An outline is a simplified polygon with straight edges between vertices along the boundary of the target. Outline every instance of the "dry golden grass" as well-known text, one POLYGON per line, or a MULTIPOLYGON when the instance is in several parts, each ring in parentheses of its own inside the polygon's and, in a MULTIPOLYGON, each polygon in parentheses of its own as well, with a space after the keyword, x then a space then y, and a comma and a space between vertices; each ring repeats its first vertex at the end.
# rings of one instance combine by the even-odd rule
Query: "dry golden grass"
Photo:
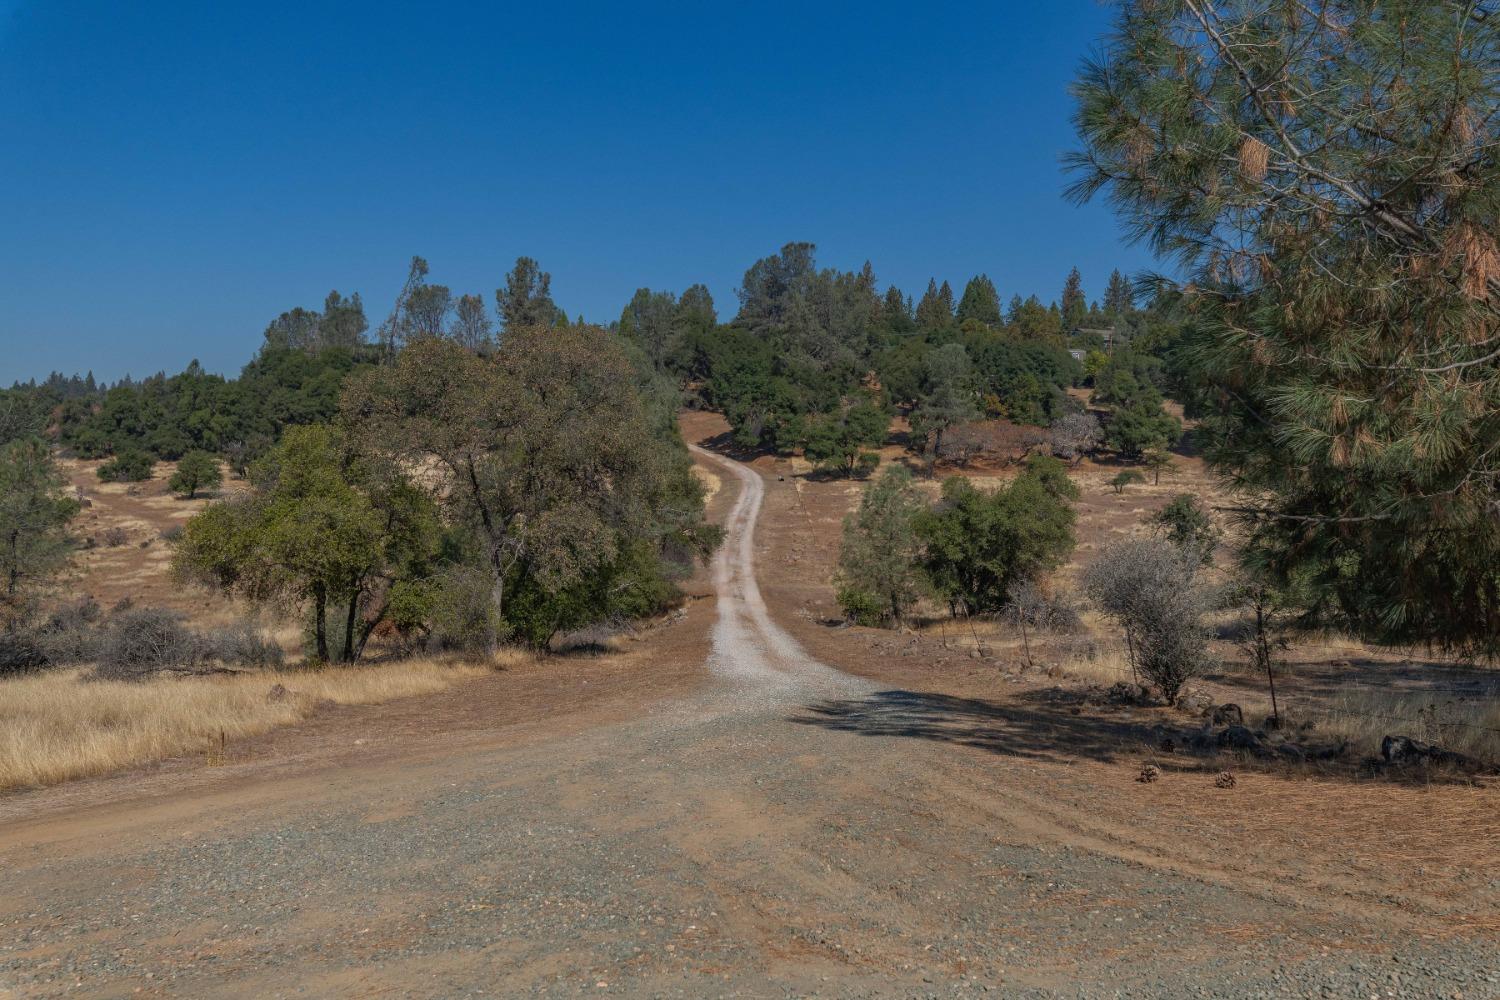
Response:
POLYGON ((318 703, 371 704, 440 691, 459 681, 481 675, 491 668, 473 664, 455 665, 429 660, 414 660, 378 666, 189 677, 164 676, 142 682, 95 681, 82 670, 60 671, 0 681, 0 790, 48 784, 111 772, 137 763, 158 760, 207 747, 221 733, 232 739, 254 735, 307 718, 318 703), (268 692, 279 683, 290 693, 284 700, 268 701, 268 692))
POLYGON ((1475 685, 1473 689, 1461 692, 1441 691, 1386 690, 1363 688, 1336 696, 1317 723, 1318 730, 1346 739, 1368 753, 1377 752, 1384 737, 1392 733, 1409 737, 1500 766, 1500 680, 1475 685))
POLYGON ((1076 679, 1103 686, 1132 681, 1133 675, 1127 650, 1113 645, 1103 645, 1091 650, 1067 657, 1061 665, 1061 669, 1064 674, 1076 679))

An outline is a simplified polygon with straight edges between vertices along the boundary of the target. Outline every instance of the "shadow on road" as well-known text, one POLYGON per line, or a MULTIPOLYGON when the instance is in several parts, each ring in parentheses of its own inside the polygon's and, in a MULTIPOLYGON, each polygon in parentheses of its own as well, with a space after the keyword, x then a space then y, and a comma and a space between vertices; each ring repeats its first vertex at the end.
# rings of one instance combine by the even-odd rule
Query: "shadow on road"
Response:
POLYGON ((1121 753, 1153 745, 1153 728, 1132 722, 1073 713, 1064 705, 1055 709, 903 690, 885 690, 863 698, 824 701, 807 706, 790 720, 795 723, 862 735, 923 739, 982 749, 994 753, 1039 760, 1062 761, 1082 757, 1113 763, 1121 753))

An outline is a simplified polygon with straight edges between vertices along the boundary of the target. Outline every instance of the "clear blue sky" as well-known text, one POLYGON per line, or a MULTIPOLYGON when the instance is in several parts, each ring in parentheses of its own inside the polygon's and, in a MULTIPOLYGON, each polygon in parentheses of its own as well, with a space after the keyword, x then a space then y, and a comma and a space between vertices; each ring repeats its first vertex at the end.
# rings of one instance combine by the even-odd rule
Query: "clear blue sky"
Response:
POLYGON ((1110 269, 1149 266, 1146 250, 1126 247, 1105 204, 1078 209, 1063 202, 1059 156, 1073 145, 1066 86, 1109 18, 1098 2, 703 4, 456 3, 0 0, 0 382, 92 368, 100 377, 178 370, 196 356, 210 369, 235 373, 257 348, 266 322, 294 304, 317 308, 330 288, 362 292, 373 326, 385 315, 412 253, 429 258, 433 280, 489 299, 516 255, 536 256, 553 275, 554 298, 571 314, 608 322, 636 288, 708 284, 727 319, 743 269, 789 240, 815 241, 822 265, 853 268, 870 258, 881 281, 919 294, 931 274, 961 284, 986 271, 1002 290, 1054 297, 1075 262, 1096 297, 1110 269))

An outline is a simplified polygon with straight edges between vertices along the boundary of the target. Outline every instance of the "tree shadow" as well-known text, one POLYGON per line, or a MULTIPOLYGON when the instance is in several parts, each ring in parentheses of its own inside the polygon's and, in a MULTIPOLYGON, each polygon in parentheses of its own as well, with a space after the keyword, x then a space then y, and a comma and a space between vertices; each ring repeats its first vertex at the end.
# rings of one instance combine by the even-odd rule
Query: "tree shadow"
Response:
POLYGON ((1225 767, 1279 774, 1312 774, 1337 780, 1356 781, 1378 777, 1395 784, 1472 784, 1473 773, 1444 767, 1387 768, 1375 760, 1317 753, 1295 763, 1273 754, 1257 754, 1230 749, 1193 746, 1194 730, 1202 726, 1165 716, 1152 720, 1109 716, 1110 707, 1055 689, 1027 692, 1013 703, 903 690, 883 690, 863 698, 828 700, 808 705, 789 722, 865 736, 919 739, 972 748, 999 755, 1052 763, 1072 763, 1081 759, 1113 764, 1143 752, 1162 770, 1183 773, 1211 771, 1225 767))
POLYGON ((1116 762, 1122 753, 1155 746, 1159 727, 1133 721, 1081 714, 1070 704, 1024 705, 905 690, 883 690, 863 698, 822 701, 808 706, 789 720, 794 723, 867 736, 919 739, 970 747, 993 753, 1036 760, 1063 762, 1082 757, 1106 763, 1116 762))

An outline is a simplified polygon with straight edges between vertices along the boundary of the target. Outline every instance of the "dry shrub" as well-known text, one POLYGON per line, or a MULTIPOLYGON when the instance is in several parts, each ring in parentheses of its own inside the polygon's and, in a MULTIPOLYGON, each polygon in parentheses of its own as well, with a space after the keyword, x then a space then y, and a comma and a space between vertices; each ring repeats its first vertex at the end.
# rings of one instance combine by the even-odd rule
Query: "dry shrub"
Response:
POLYGON ((487 667, 421 660, 378 666, 303 672, 259 672, 233 675, 191 676, 158 675, 134 682, 94 680, 82 670, 61 670, 0 681, 0 789, 49 784, 113 771, 135 764, 198 751, 223 734, 231 740, 255 735, 309 717, 318 703, 371 704, 440 691, 460 681, 489 672, 487 667), (268 701, 267 694, 278 683, 287 690, 287 697, 268 701))
POLYGON ((185 625, 181 614, 169 610, 156 608, 130 609, 114 618, 101 644, 97 668, 99 677, 110 679, 128 679, 167 669, 191 670, 203 663, 204 651, 199 636, 185 625))
POLYGON ((1099 420, 1094 414, 1087 412, 1068 413, 1053 422, 1049 428, 1048 435, 1053 454, 1057 457, 1075 463, 1098 448, 1103 440, 1103 430, 1099 420))
POLYGON ((157 608, 126 608, 114 615, 98 647, 97 675, 102 678, 118 680, 137 678, 160 671, 169 670, 190 672, 203 670, 218 664, 232 667, 255 669, 279 668, 283 663, 284 656, 281 646, 249 623, 243 622, 229 628, 200 633, 187 627, 178 612, 157 608))
POLYGON ((1103 551, 1083 572, 1084 587, 1097 608, 1123 626, 1129 655, 1142 678, 1156 687, 1168 704, 1175 704, 1185 683, 1209 667, 1208 644, 1210 633, 1203 620, 1211 595, 1195 580, 1200 563, 1168 542, 1153 539, 1122 542, 1103 551))
POLYGON ((99 648, 100 630, 103 617, 102 608, 91 598, 85 598, 80 601, 61 607, 51 615, 39 631, 38 639, 48 666, 64 666, 88 662, 96 658, 99 648))
POLYGON ((36 635, 31 632, 7 631, 0 631, 0 677, 37 670, 47 665, 47 656, 36 635))
POLYGON ((943 434, 939 447, 939 457, 956 465, 963 466, 976 459, 1015 461, 1023 459, 1035 448, 1046 441, 1046 432, 1038 428, 1020 425, 1000 420, 991 420, 954 426, 943 434))
POLYGON ((124 528, 117 526, 106 529, 101 536, 101 543, 107 547, 120 547, 129 543, 129 535, 124 528))

